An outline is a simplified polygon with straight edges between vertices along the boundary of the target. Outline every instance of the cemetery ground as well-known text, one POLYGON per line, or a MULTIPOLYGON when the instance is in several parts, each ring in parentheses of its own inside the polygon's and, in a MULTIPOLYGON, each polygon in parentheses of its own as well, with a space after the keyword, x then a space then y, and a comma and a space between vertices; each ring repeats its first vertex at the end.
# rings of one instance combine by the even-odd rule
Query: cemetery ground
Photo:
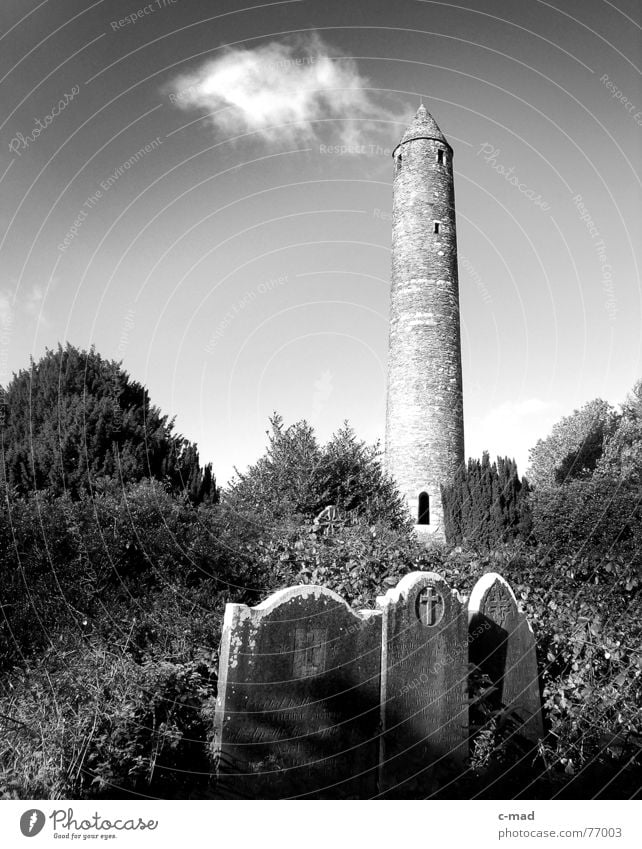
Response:
MULTIPOLYGON (((498 571, 510 584, 535 633, 545 735, 535 747, 516 733, 510 713, 497 701, 488 672, 472 664, 467 670, 466 686, 470 724, 467 754, 438 786, 430 775, 400 791, 421 798, 628 798, 641 792, 641 708, 640 607, 635 561, 621 553, 579 557, 551 552, 550 547, 513 542, 480 552, 465 547, 419 546, 405 528, 369 521, 340 526, 333 535, 320 534, 304 517, 288 516, 264 525, 228 504, 195 508, 178 502, 158 483, 139 483, 128 488, 125 499, 117 488, 92 499, 32 499, 13 504, 10 522, 3 520, 4 672, 0 712, 2 751, 2 793, 5 798, 216 798, 215 726, 221 628, 226 603, 258 605, 274 590, 301 584, 320 584, 339 594, 355 609, 369 608, 411 572, 435 573, 460 595, 469 596, 478 577, 498 571)), ((411 667, 397 686, 416 699, 411 667)))

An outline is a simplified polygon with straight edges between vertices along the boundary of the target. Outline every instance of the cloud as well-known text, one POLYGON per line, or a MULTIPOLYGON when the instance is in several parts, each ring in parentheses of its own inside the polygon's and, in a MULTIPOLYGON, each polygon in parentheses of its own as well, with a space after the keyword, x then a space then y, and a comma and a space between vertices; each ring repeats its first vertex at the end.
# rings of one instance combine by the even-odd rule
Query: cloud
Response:
POLYGON ((47 295, 55 285, 57 281, 56 278, 51 278, 48 285, 45 287, 37 283, 32 286, 31 290, 25 293, 22 299, 21 306, 25 313, 33 319, 35 319, 38 326, 46 327, 50 327, 50 322, 44 312, 45 300, 47 295))
POLYGON ((326 406, 333 393, 333 376, 331 370, 325 369, 314 383, 314 390, 312 398, 312 409, 310 420, 313 424, 318 420, 322 412, 326 406))
POLYGON ((8 344, 8 340, 14 330, 17 322, 21 324, 25 317, 34 320, 36 326, 49 327, 50 323, 44 311, 46 297, 58 283, 58 278, 52 277, 46 287, 38 283, 33 284, 29 290, 18 290, 14 296, 8 286, 0 290, 0 329, 3 333, 4 345, 8 344))
POLYGON ((210 114, 208 119, 218 133, 228 138, 253 133, 266 143, 310 143, 332 135, 337 142, 349 146, 357 145, 362 133, 368 132, 371 141, 375 119, 399 121, 402 116, 374 102, 367 78, 361 75, 354 60, 340 55, 315 34, 304 38, 275 41, 250 49, 228 48, 222 56, 207 62, 194 72, 175 79, 169 87, 170 102, 184 109, 206 109, 210 114))
POLYGON ((8 292, 0 290, 0 329, 7 330, 11 328, 13 324, 14 315, 14 311, 11 298, 8 292))
POLYGON ((524 475, 529 464, 529 450, 536 444, 537 440, 548 435, 554 423, 561 417, 562 411, 558 403, 535 398, 518 401, 505 401, 479 417, 473 417, 467 421, 466 448, 467 456, 480 457, 484 450, 488 450, 492 462, 497 455, 514 457, 517 463, 519 474, 524 475))
POLYGON ((41 307, 45 292, 44 288, 38 284, 34 284, 30 292, 28 292, 24 298, 23 302, 25 310, 28 314, 33 316, 40 312, 41 307))

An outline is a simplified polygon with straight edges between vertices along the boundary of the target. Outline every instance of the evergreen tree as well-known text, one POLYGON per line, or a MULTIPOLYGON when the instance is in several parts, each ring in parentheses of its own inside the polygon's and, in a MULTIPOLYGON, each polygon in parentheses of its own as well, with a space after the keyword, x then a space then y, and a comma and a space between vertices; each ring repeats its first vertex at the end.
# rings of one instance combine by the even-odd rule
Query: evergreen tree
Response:
POLYGON ((118 363, 104 359, 93 350, 82 351, 68 344, 44 355, 42 359, 16 374, 2 394, 4 404, 0 425, 2 460, 0 472, 3 481, 20 495, 43 489, 55 495, 66 492, 75 498, 111 479, 121 484, 152 478, 164 481, 170 491, 182 494, 193 503, 216 500, 216 489, 210 466, 201 469, 197 447, 173 432, 175 424, 151 405, 145 387, 131 379, 118 363))
POLYGON ((496 463, 491 464, 488 453, 484 452, 481 460, 470 458, 466 468, 459 471, 450 485, 442 487, 442 501, 444 509, 445 531, 448 543, 455 544, 466 542, 484 548, 490 548, 496 543, 529 536, 531 524, 528 496, 530 488, 526 479, 519 478, 515 461, 508 458, 498 458, 496 463))
POLYGON ((347 423, 334 434, 326 445, 319 445, 311 426, 304 420, 285 428, 281 417, 276 414, 271 418, 266 454, 244 473, 239 473, 224 495, 224 503, 238 513, 252 511, 257 521, 274 522, 296 516, 312 518, 328 505, 335 505, 345 514, 352 513, 371 523, 382 520, 399 529, 409 522, 407 510, 392 481, 383 471, 378 445, 370 446, 359 440, 347 423))

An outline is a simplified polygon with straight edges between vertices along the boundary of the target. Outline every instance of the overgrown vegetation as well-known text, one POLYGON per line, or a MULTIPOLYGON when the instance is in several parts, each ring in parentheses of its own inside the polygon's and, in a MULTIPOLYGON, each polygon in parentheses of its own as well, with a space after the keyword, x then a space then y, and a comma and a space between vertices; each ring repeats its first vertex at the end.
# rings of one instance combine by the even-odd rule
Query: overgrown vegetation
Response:
POLYGON ((357 607, 373 606, 375 598, 412 569, 436 570, 464 594, 484 572, 499 571, 511 583, 536 632, 547 735, 536 753, 522 747, 508 716, 488 698, 488 682, 473 672, 470 683, 474 729, 469 770, 444 792, 456 796, 632 796, 642 785, 642 607, 640 595, 642 420, 639 384, 618 414, 599 401, 561 423, 533 451, 533 489, 518 474, 510 459, 472 461, 444 494, 451 544, 426 548, 416 541, 402 501, 382 467, 378 448, 363 444, 346 424, 323 446, 305 421, 287 427, 277 415, 271 420, 266 454, 217 497, 210 471, 199 466, 196 447, 173 435, 171 423, 150 405, 144 389, 95 354, 68 349, 51 354, 14 379, 4 396, 2 508, 0 514, 0 795, 6 798, 73 798, 133 796, 203 798, 212 792, 209 746, 217 679, 217 653, 224 604, 230 600, 254 604, 272 590, 293 583, 320 583, 337 591, 357 607), (329 503, 338 509, 331 528, 315 519, 329 503), (114 396, 120 399, 120 431, 114 426, 114 396))

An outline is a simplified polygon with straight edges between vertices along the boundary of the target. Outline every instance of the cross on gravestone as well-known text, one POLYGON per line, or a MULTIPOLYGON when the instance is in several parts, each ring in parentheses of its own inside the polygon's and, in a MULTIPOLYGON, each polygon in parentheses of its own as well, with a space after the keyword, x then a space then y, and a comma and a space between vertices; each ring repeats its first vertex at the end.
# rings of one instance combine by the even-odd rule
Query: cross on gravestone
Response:
POLYGON ((443 597, 439 594, 434 587, 430 586, 422 589, 417 598, 417 615, 422 624, 428 626, 435 626, 442 619, 444 607, 443 597))
POLYGON ((491 589, 486 601, 486 610, 488 615, 502 627, 504 626, 511 611, 512 607, 511 601, 502 590, 499 584, 495 583, 491 589))

